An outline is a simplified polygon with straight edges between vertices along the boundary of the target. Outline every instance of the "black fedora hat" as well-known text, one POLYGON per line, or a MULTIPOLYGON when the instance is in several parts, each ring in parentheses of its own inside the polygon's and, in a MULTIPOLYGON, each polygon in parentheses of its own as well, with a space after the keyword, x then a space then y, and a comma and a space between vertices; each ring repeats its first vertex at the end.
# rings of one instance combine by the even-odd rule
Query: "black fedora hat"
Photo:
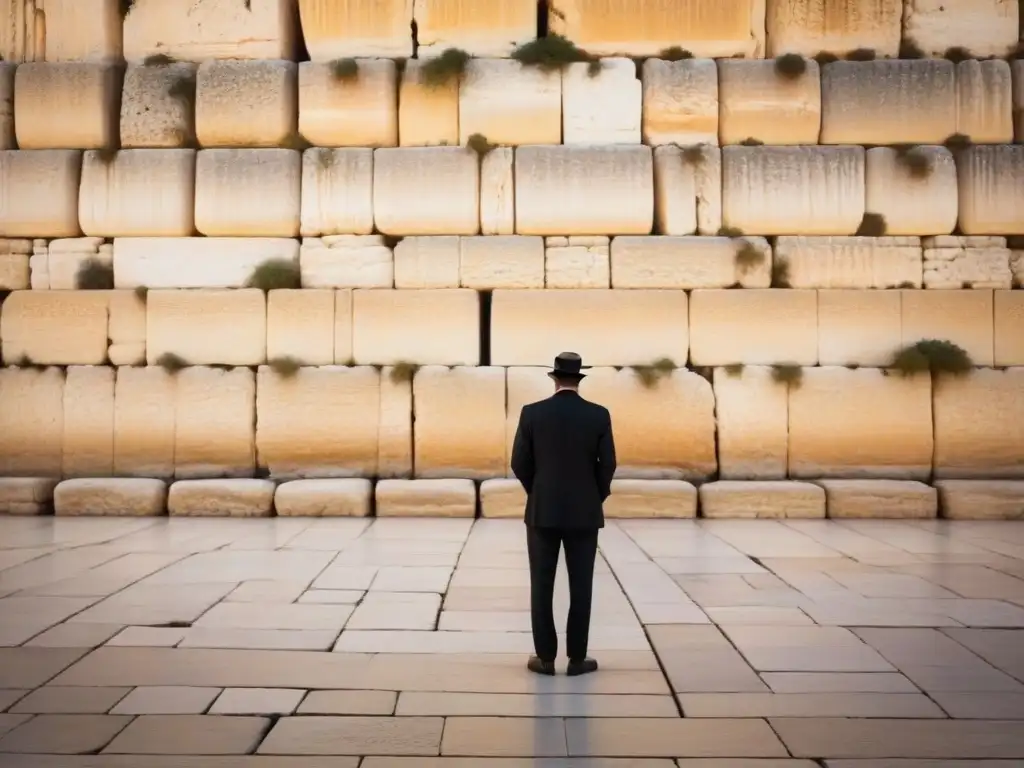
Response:
POLYGON ((554 362, 554 366, 548 374, 553 376, 574 378, 581 379, 586 376, 580 371, 591 366, 583 366, 581 356, 573 352, 564 352, 557 355, 554 362))

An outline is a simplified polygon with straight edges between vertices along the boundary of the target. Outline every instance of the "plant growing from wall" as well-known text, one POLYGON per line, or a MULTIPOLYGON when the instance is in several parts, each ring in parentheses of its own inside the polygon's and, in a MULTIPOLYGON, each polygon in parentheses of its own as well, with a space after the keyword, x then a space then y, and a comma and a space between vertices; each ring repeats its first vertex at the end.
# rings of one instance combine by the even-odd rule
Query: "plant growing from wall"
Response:
POLYGON ((932 175, 934 168, 933 158, 924 148, 916 146, 901 146, 895 148, 897 162, 914 179, 925 179, 932 175))
POLYGON ((354 58, 344 58, 329 62, 328 66, 332 77, 336 82, 349 83, 357 81, 359 77, 359 62, 354 58))
POLYGON ((321 170, 327 171, 334 167, 336 160, 336 156, 333 150, 329 148, 317 148, 315 159, 318 166, 321 170))
POLYGON ((417 364, 405 361, 399 361, 390 367, 389 374, 389 379, 394 385, 411 382, 421 366, 417 364))
POLYGON ((76 273, 75 285, 77 290, 112 290, 114 286, 114 270, 112 265, 95 258, 89 258, 81 263, 76 273))
POLYGON ((120 149, 111 145, 92 150, 92 156, 101 166, 106 167, 113 165, 117 158, 120 149))
POLYGON ((717 235, 721 237, 725 237, 736 238, 741 237, 745 234, 739 228, 728 226, 723 226, 718 230, 717 235))
POLYGON ((737 241, 737 248, 735 256, 735 265, 741 274, 746 274, 751 270, 761 266, 765 262, 766 254, 751 242, 744 238, 737 241))
POLYGON ((696 167, 701 165, 706 161, 705 146, 702 144, 694 144, 696 145, 681 146, 679 147, 684 165, 691 167, 696 167))
POLYGON ((895 287, 898 289, 916 289, 919 287, 910 281, 903 281, 895 287))
POLYGON ((823 66, 824 65, 839 61, 839 57, 834 53, 826 51, 821 51, 813 57, 818 64, 823 66))
POLYGON ((801 366, 793 364, 777 364, 772 366, 772 379, 777 383, 785 384, 792 388, 799 388, 802 383, 803 369, 801 366))
POLYGON ((302 366, 302 362, 296 358, 291 356, 277 357, 268 361, 268 365, 274 373, 285 379, 290 379, 297 375, 302 366))
POLYGON ((693 53, 678 46, 671 46, 660 51, 657 58, 667 61, 674 62, 692 59, 694 58, 693 53))
POLYGON ((772 288, 785 289, 791 288, 790 265, 787 258, 776 256, 773 260, 771 272, 771 280, 770 285, 772 288))
POLYGON ((926 339, 904 347, 895 353, 888 367, 905 376, 911 376, 920 373, 929 372, 935 375, 945 375, 962 376, 970 373, 973 368, 973 363, 968 353, 957 345, 947 340, 926 339))
POLYGON ((743 146, 750 147, 763 146, 764 142, 760 140, 753 137, 748 137, 740 142, 740 145, 743 146))
POLYGON ((957 63, 975 58, 966 48, 959 46, 947 48, 943 56, 943 58, 954 63, 957 63))
POLYGON ((647 389, 651 389, 657 386, 661 379, 665 378, 671 375, 676 368, 675 364, 670 358, 661 358, 649 365, 638 365, 630 366, 634 374, 642 386, 647 389))
POLYGON ((788 80, 795 80, 800 78, 806 73, 807 67, 807 61, 803 56, 793 53, 789 53, 775 59, 774 64, 774 68, 776 73, 780 78, 788 80))
POLYGON ((873 213, 865 213, 861 223, 854 236, 869 237, 881 237, 885 235, 887 230, 887 223, 885 219, 881 214, 873 213))
POLYGON ((301 273, 299 265, 293 261, 285 259, 272 259, 262 263, 255 268, 246 283, 246 288, 257 288, 265 292, 284 289, 297 289, 301 287, 301 273))
POLYGON ((744 370, 744 363, 734 363, 724 366, 725 373, 731 378, 737 378, 741 376, 744 370))
POLYGON ((162 53, 158 53, 147 56, 144 60, 142 65, 149 67, 157 67, 168 66, 177 62, 177 60, 173 57, 162 53))
POLYGON ((172 375, 177 373, 190 365, 183 357, 172 352, 165 352, 155 361, 156 365, 172 375))
POLYGON ((149 290, 147 286, 138 286, 134 288, 134 294, 137 299, 143 302, 146 302, 148 295, 148 290, 149 290))
POLYGON ((451 84, 461 82, 471 57, 463 50, 455 48, 448 48, 437 57, 429 59, 423 62, 420 69, 420 79, 428 88, 439 88, 451 84))
POLYGON ((538 68, 545 72, 561 71, 573 63, 583 62, 590 63, 594 61, 596 57, 579 48, 571 41, 560 35, 555 34, 536 39, 518 47, 510 56, 524 65, 538 68))
POLYGON ((847 61, 864 62, 874 61, 876 58, 876 53, 873 49, 863 48, 851 50, 846 56, 847 61))
POLYGON ((916 42, 911 38, 904 38, 901 42, 898 55, 899 59, 913 60, 922 59, 926 57, 925 53, 916 42))
POLYGON ((944 142, 944 146, 951 151, 956 151, 969 148, 973 143, 970 137, 961 133, 954 133, 948 137, 944 142))
POLYGON ((468 138, 467 143, 467 147, 476 153, 481 159, 498 147, 497 145, 491 144, 483 134, 475 133, 468 138))

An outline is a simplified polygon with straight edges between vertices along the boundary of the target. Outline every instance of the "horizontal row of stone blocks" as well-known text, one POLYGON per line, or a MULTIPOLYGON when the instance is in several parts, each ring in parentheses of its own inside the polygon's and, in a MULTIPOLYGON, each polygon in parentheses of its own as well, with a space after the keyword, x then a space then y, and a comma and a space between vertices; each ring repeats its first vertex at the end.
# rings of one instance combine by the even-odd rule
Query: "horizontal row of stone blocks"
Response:
MULTIPOLYGON (((171 373, 159 367, 0 369, 0 476, 201 478, 271 476, 278 479, 348 477, 488 479, 510 476, 509 459, 521 407, 549 396, 553 388, 544 368, 458 367, 427 366, 410 376, 395 375, 400 369, 364 367, 301 368, 294 372, 194 367, 171 373)), ((650 379, 630 369, 594 368, 582 384, 581 395, 610 409, 614 426, 620 479, 770 479, 831 477, 909 479, 1024 478, 1024 368, 976 369, 961 377, 904 376, 873 368, 823 367, 781 372, 769 367, 716 368, 705 376, 681 368, 650 379)))
POLYGON ((284 237, 379 233, 390 236, 495 235, 591 236, 596 235, 715 235, 724 231, 749 235, 949 235, 957 226, 963 235, 1024 235, 1024 145, 983 145, 954 152, 939 146, 914 149, 914 161, 895 148, 831 147, 649 147, 641 145, 537 146, 493 149, 482 156, 467 147, 428 147, 372 149, 170 149, 124 150, 112 156, 94 150, 0 150, 0 237, 41 238, 156 236, 284 237))
MULTIPOLYGON (((52 511, 59 516, 157 516, 264 517, 272 515, 290 517, 466 517, 522 518, 527 496, 517 479, 489 479, 479 484, 463 479, 400 480, 336 479, 298 480, 277 484, 269 480, 181 480, 168 485, 164 480, 141 478, 95 478, 58 481, 39 478, 0 479, 0 513, 28 515, 52 511)), ((615 480, 603 508, 607 519, 658 518, 686 519, 699 516, 706 518, 762 518, 781 519, 850 518, 928 519, 940 516, 949 519, 1024 519, 1024 481, 937 480, 934 487, 915 481, 858 480, 821 480, 815 483, 787 481, 717 481, 696 486, 679 480, 615 480)))
MULTIPOLYGON (((314 62, 352 56, 429 57, 453 45, 475 55, 505 56, 540 33, 538 0, 503 0, 499 4, 456 0, 205 0, 196 6, 164 2, 136 2, 123 21, 120 0, 45 0, 45 13, 18 1, 0 5, 0 55, 12 61, 139 60, 158 52, 196 60, 290 57, 297 51, 300 37, 314 62)), ((812 55, 823 50, 841 54, 860 49, 873 49, 881 56, 897 56, 903 41, 913 43, 924 54, 940 54, 959 45, 980 56, 1003 56, 1017 44, 1019 8, 1006 0, 950 0, 941 4, 925 0, 879 0, 869 3, 835 3, 828 0, 708 0, 637 5, 635 0, 565 0, 542 6, 550 30, 567 36, 592 53, 649 57, 670 46, 683 46, 698 55, 718 57, 778 55, 789 51, 812 55)))
POLYGON ((299 240, 284 238, 118 238, 109 243, 98 237, 47 240, 0 239, 0 290, 71 290, 83 287, 80 273, 98 267, 112 272, 113 288, 245 288, 255 271, 267 262, 291 265, 302 288, 350 288, 415 289, 470 288, 483 291, 502 289, 608 289, 798 288, 857 289, 917 288, 944 289, 977 288, 1009 289, 1024 286, 1024 249, 1017 249, 1017 240, 991 236, 885 237, 777 237, 773 244, 763 237, 637 236, 410 236, 394 242, 379 235, 335 235, 299 240))
POLYGON ((1024 366, 1024 290, 889 291, 748 289, 740 290, 496 290, 491 294, 489 318, 482 315, 485 300, 471 289, 386 290, 372 289, 227 290, 197 289, 136 291, 14 291, 0 307, 0 340, 6 364, 69 365, 155 365, 168 353, 191 365, 255 366, 289 356, 303 365, 456 365, 543 366, 565 349, 574 349, 595 366, 645 366, 667 358, 676 366, 771 365, 775 364, 887 366, 897 350, 925 339, 947 340, 963 348, 976 366, 1024 366))
POLYGON ((285 147, 299 136, 312 145, 330 147, 383 147, 463 144, 476 133, 497 145, 577 144, 691 144, 846 145, 941 144, 954 134, 978 144, 1001 144, 1024 140, 1020 111, 1024 94, 1024 61, 893 60, 820 64, 807 59, 803 73, 785 74, 783 65, 773 60, 649 59, 640 67, 628 58, 609 58, 597 72, 585 61, 550 72, 506 59, 471 59, 464 75, 440 86, 424 84, 421 59, 400 67, 390 59, 359 59, 355 75, 340 79, 327 63, 276 61, 215 61, 132 66, 123 73, 117 66, 94 64, 0 64, 0 148, 35 149, 181 147, 196 141, 203 147, 285 147))

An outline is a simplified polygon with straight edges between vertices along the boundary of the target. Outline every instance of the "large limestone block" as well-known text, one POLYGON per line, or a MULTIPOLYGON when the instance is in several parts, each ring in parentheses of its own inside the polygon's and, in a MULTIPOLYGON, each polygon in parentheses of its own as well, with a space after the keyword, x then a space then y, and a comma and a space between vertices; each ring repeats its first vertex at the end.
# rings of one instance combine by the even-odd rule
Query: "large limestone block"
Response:
POLYGON ((912 41, 927 55, 941 55, 950 48, 961 47, 978 57, 1003 56, 1012 51, 1018 40, 1018 4, 1004 0, 906 0, 904 15, 904 37, 912 41))
POLYGON ((1012 73, 1013 95, 1012 93, 1015 137, 1017 143, 1024 143, 1024 60, 1016 60, 1011 63, 1012 73))
POLYGON ((618 466, 616 477, 622 479, 704 480, 714 474, 717 468, 715 445, 714 397, 710 383, 703 376, 678 368, 648 387, 632 369, 599 368, 591 371, 579 388, 582 396, 607 408, 611 412, 618 466))
POLYGON ((115 388, 114 411, 114 474, 120 476, 172 478, 174 474, 176 376, 158 367, 118 367, 115 388))
POLYGON ((10 478, 0 477, 0 513, 16 515, 33 515, 45 513, 52 503, 53 491, 58 481, 54 478, 10 478))
POLYGON ((0 291, 26 290, 30 285, 30 276, 29 257, 33 250, 32 241, 25 239, 0 239, 0 291))
POLYGON ((754 139, 768 145, 813 145, 818 143, 821 124, 821 97, 820 70, 817 62, 810 58, 803 74, 794 78, 784 77, 777 72, 775 60, 724 60, 718 63, 720 116, 719 139, 722 145, 739 144, 748 139, 754 139))
POLYGON ((922 340, 932 339, 949 341, 963 348, 976 366, 992 366, 994 362, 993 290, 960 290, 924 291, 906 290, 901 292, 901 321, 902 345, 912 345, 922 340))
POLYGON ((480 165, 477 154, 463 147, 406 147, 375 150, 373 174, 373 206, 376 229, 383 234, 395 236, 416 235, 473 235, 479 233, 480 221, 479 211, 480 165))
POLYGON ((605 517, 615 519, 662 518, 686 519, 697 517, 698 490, 690 483, 680 480, 641 480, 620 479, 612 481, 611 494, 604 504, 605 517))
POLYGON ((610 239, 602 236, 592 237, 575 236, 571 237, 545 237, 545 288, 610 288, 610 239))
POLYGON ((775 244, 774 261, 788 265, 788 283, 795 288, 823 288, 836 289, 891 288, 909 285, 921 288, 923 276, 923 258, 920 238, 914 237, 798 237, 777 237, 775 244))
POLYGON ((254 472, 256 395, 254 372, 247 368, 221 369, 193 366, 178 372, 176 387, 174 456, 176 478, 251 477, 254 472))
POLYGON ((296 480, 283 483, 277 487, 274 497, 274 505, 277 516, 300 517, 366 517, 370 514, 373 489, 371 480, 360 478, 347 479, 322 479, 296 480))
POLYGON ((147 478, 105 478, 86 478, 66 480, 57 485, 54 491, 54 511, 57 516, 108 516, 129 517, 160 516, 166 513, 167 485, 163 480, 147 478))
POLYGON ((1024 368, 1011 368, 1004 370, 978 369, 963 377, 946 377, 936 385, 934 395, 934 421, 935 443, 934 470, 936 478, 996 479, 1009 478, 1017 479, 1024 478, 1024 368))
POLYGON ((221 517, 271 517, 273 512, 273 503, 276 485, 273 481, 261 479, 198 479, 194 480, 179 480, 170 486, 167 499, 168 513, 172 516, 221 517))
POLYGON ((786 364, 813 366, 818 362, 817 341, 817 292, 806 290, 749 289, 745 290, 695 290, 690 296, 690 360, 692 364, 702 366, 721 366, 735 364, 767 365, 786 364))
POLYGON ((938 507, 938 494, 936 489, 922 482, 899 480, 837 480, 819 480, 818 483, 826 490, 826 517, 840 519, 929 519, 937 517, 938 507))
POLYGON ((974 146, 958 153, 957 164, 959 183, 959 223, 962 233, 968 235, 1024 235, 1024 145, 974 146))
POLYGON ((102 157, 96 150, 84 152, 79 201, 79 219, 82 230, 87 236, 118 237, 148 236, 157 237, 188 237, 194 230, 196 151, 188 149, 121 150, 111 159, 102 157))
POLYGON ((146 358, 145 350, 147 318, 146 296, 134 290, 114 290, 109 293, 108 322, 108 360, 112 366, 132 365, 144 365, 146 358))
POLYGON ((655 231, 662 235, 716 235, 722 229, 723 213, 722 154, 718 146, 701 145, 684 148, 672 145, 655 147, 654 152, 655 216, 655 231))
POLYGON ((952 153, 943 147, 922 145, 906 153, 887 147, 876 147, 866 151, 866 213, 882 215, 886 223, 886 234, 890 236, 948 234, 956 227, 959 203, 956 166, 952 153), (910 163, 928 163, 927 170, 921 170, 922 166, 910 163))
POLYGON ((199 62, 211 59, 289 59, 294 53, 297 35, 293 0, 206 0, 192 4, 146 0, 135 3, 124 20, 124 56, 130 62, 138 62, 153 54, 163 54, 186 61, 199 62))
POLYGON ((851 370, 840 366, 804 369, 799 386, 790 386, 789 403, 789 476, 796 478, 854 478, 929 479, 933 449, 931 379, 924 375, 905 377, 870 368, 851 370))
POLYGON ((549 10, 550 31, 564 35, 591 54, 642 57, 657 56, 661 51, 685 41, 685 47, 698 57, 727 58, 734 56, 763 57, 765 13, 764 3, 747 0, 695 0, 683 4, 669 3, 638 6, 629 0, 565 0, 549 10))
POLYGON ((377 478, 408 478, 412 476, 414 451, 413 436, 413 378, 407 375, 408 369, 384 366, 381 371, 377 478))
POLYGON ((195 226, 200 233, 207 236, 254 236, 293 237, 299 234, 301 201, 302 156, 299 152, 287 149, 213 149, 200 151, 196 158, 195 226))
POLYGON ((715 368, 713 376, 719 469, 721 478, 736 480, 766 480, 783 479, 787 476, 788 458, 788 389, 785 383, 774 381, 772 369, 764 366, 743 366, 738 368, 715 368))
POLYGON ((44 370, 6 367, 0 369, 0 476, 45 477, 54 478, 61 476, 62 462, 64 372, 58 368, 48 368, 44 370))
POLYGON ((318 148, 302 153, 300 233, 304 237, 341 234, 368 235, 373 232, 373 151, 369 148, 344 148, 338 149, 318 148))
POLYGON ((353 289, 340 289, 335 291, 334 358, 334 363, 338 365, 354 366, 353 347, 354 338, 353 327, 354 322, 353 299, 353 289))
POLYGON ((358 365, 387 365, 402 362, 423 365, 479 365, 479 342, 480 336, 479 299, 475 291, 466 289, 412 290, 355 290, 353 297, 353 356, 358 365))
MULTIPOLYGON (((506 406, 505 435, 506 455, 511 457, 522 408, 526 405, 546 398, 554 393, 554 384, 547 374, 550 368, 530 367, 508 367, 506 371, 506 406)), ((506 477, 515 478, 508 464, 505 473, 506 477)))
POLYGON ((424 82, 420 71, 424 63, 419 60, 407 60, 403 69, 399 91, 399 145, 405 147, 451 145, 460 144, 460 82, 454 79, 442 86, 432 86, 424 82))
POLYGON ((197 139, 202 147, 280 147, 295 132, 298 109, 297 65, 291 61, 212 60, 201 63, 197 71, 195 106, 195 125, 197 139))
POLYGON ((903 144, 941 144, 956 132, 957 106, 955 64, 942 59, 915 60, 841 61, 824 65, 821 74, 822 98, 822 124, 820 144, 898 145, 903 144))
POLYGON ((994 366, 1024 366, 1024 291, 1016 290, 996 290, 994 294, 994 366))
POLYGON ((302 368, 291 377, 279 375, 267 367, 261 367, 257 376, 256 444, 260 466, 267 467, 272 476, 279 478, 339 478, 376 475, 378 455, 378 430, 380 395, 380 374, 372 367, 329 366, 317 368, 302 368))
POLYGON ((938 490, 942 515, 945 519, 982 520, 1017 520, 1024 519, 1024 482, 1012 480, 937 480, 935 484, 938 490))
POLYGON ((719 519, 739 518, 744 519, 764 518, 775 519, 802 519, 825 518, 826 498, 824 489, 811 483, 791 481, 743 481, 723 480, 701 485, 699 491, 701 517, 719 519))
POLYGON ((37 0, 31 3, 20 0, 8 0, 0 10, 0 19, 3 23, 4 33, 0 35, 0 55, 5 61, 20 62, 54 62, 79 61, 112 63, 120 60, 122 45, 122 21, 118 0, 37 0))
POLYGON ((481 159, 480 170, 480 211, 481 235, 512 235, 515 231, 515 195, 514 150, 510 147, 500 147, 491 150, 481 159))
POLYGON ((458 88, 458 142, 464 144, 473 134, 482 134, 491 144, 511 146, 535 144, 560 144, 562 140, 563 83, 559 72, 546 72, 536 67, 527 67, 512 59, 476 59, 469 62, 463 79, 458 88))
POLYGON ((901 294, 895 291, 837 289, 818 291, 818 363, 823 366, 861 366, 884 367, 890 364, 894 354, 902 345, 902 325, 901 294))
POLYGON ((526 236, 460 237, 460 283, 462 287, 483 290, 503 288, 543 288, 545 283, 545 243, 543 238, 526 236))
POLYGON ((767 147, 728 146, 722 149, 722 196, 723 224, 747 234, 760 235, 853 235, 860 226, 865 210, 865 150, 861 147, 767 147))
POLYGON ((426 366, 418 371, 413 381, 413 400, 415 412, 414 452, 415 477, 430 478, 459 478, 479 479, 504 476, 507 460, 505 442, 505 370, 497 367, 464 367, 426 366))
POLYGON ((190 365, 216 365, 249 366, 262 364, 266 359, 266 295, 259 289, 229 290, 150 290, 147 296, 147 362, 154 366, 165 353, 178 355, 190 365))
POLYGON ((74 290, 78 288, 78 272, 88 264, 97 264, 109 268, 113 265, 113 253, 112 244, 105 243, 102 237, 84 237, 52 240, 46 245, 33 245, 33 254, 30 261, 31 275, 31 285, 34 290, 74 290))
POLYGON ((868 3, 852 3, 845 0, 768 0, 766 10, 767 56, 772 57, 793 53, 811 57, 824 50, 842 56, 858 49, 874 50, 879 57, 897 57, 900 48, 903 0, 880 0, 868 3))
POLYGON ((78 204, 82 159, 81 150, 36 150, 32 151, 4 150, 0 152, 0 235, 7 237, 46 237, 51 238, 76 237, 81 234, 78 217, 78 204), (46 184, 38 183, 40 179, 46 179, 46 184))
POLYGON ((395 287, 399 289, 419 289, 458 288, 460 278, 461 238, 455 236, 403 238, 394 248, 394 273, 395 287))
POLYGON ((411 25, 413 21, 413 0, 384 0, 368 3, 363 0, 298 0, 303 37, 312 61, 325 61, 353 57, 410 58, 414 52, 411 25))
POLYGON ((321 238, 304 238, 300 251, 301 280, 303 287, 318 288, 392 288, 394 283, 392 250, 381 235, 334 235, 321 238))
POLYGON ((115 369, 111 367, 73 366, 67 369, 63 397, 62 476, 67 477, 108 477, 114 473, 114 425, 115 369))
POLYGON ((448 517, 473 518, 476 514, 476 489, 473 481, 466 479, 388 479, 377 482, 375 489, 376 517, 448 517))
POLYGON ((1012 143, 1014 138, 1012 84, 1011 68, 1009 62, 999 59, 982 61, 970 60, 959 62, 956 69, 957 99, 957 133, 968 136, 974 144, 989 144, 1012 143))
POLYGON ((654 211, 654 186, 653 159, 651 149, 645 146, 614 145, 610 146, 531 146, 519 148, 516 153, 516 181, 515 188, 516 230, 518 234, 551 235, 586 235, 651 234, 654 211))
POLYGON ((533 40, 537 35, 537 4, 532 0, 508 0, 498 3, 481 3, 462 0, 414 0, 414 15, 417 31, 417 55, 422 59, 437 55, 450 47, 463 50, 473 56, 508 57, 519 46, 533 40))
POLYGON ((256 268, 267 261, 286 261, 297 263, 299 255, 299 241, 288 238, 252 237, 220 237, 216 238, 196 237, 130 237, 114 239, 113 258, 115 288, 239 288, 244 286, 256 268))
POLYGON ((749 288, 768 288, 771 281, 771 248, 766 239, 757 237, 738 239, 722 237, 617 237, 611 243, 611 285, 616 289, 674 288, 679 289, 742 287, 749 288), (760 255, 761 262, 749 265, 739 259, 738 253, 747 245, 760 255))
POLYGON ((14 89, 16 65, 5 62, 0 62, 0 150, 16 149, 14 122, 14 89))
POLYGON ((129 65, 125 73, 120 108, 120 147, 125 148, 175 148, 193 145, 195 136, 195 87, 198 64, 176 61, 171 63, 129 65))
POLYGON ((15 128, 18 146, 22 149, 94 149, 116 146, 118 139, 118 121, 122 73, 116 66, 91 63, 27 63, 19 66, 16 71, 14 98, 15 128))
POLYGON ((108 291, 55 291, 31 290, 13 292, 3 303, 0 313, 0 337, 4 359, 9 364, 19 362, 25 356, 34 364, 53 365, 103 365, 107 359, 108 291))
POLYGON ((688 346, 687 293, 676 290, 647 290, 625 291, 580 289, 571 291, 549 290, 498 290, 493 293, 491 313, 491 364, 506 366, 550 365, 555 356, 566 349, 576 350, 588 364, 600 366, 629 365, 648 365, 662 358, 671 359, 677 366, 685 363, 688 346))
POLYGON ((321 366, 335 364, 335 319, 336 299, 334 290, 324 289, 285 289, 269 291, 267 298, 267 359, 292 358, 307 366, 321 366))
POLYGON ((525 509, 527 498, 526 492, 518 479, 492 478, 483 481, 480 485, 479 493, 480 499, 481 517, 486 518, 523 519, 525 515, 525 509))
POLYGON ((562 72, 562 105, 563 143, 580 145, 605 144, 641 144, 642 104, 642 85, 639 79, 636 64, 630 58, 608 58, 601 60, 600 68, 595 74, 590 63, 582 62, 572 63, 562 72))
POLYGON ((318 147, 393 147, 398 145, 398 87, 396 62, 389 59, 359 59, 357 76, 350 79, 342 79, 336 76, 331 63, 317 62, 302 62, 298 70, 298 131, 305 140, 318 147))
MULTIPOLYGON (((927 288, 955 289, 960 288, 1011 288, 1013 281, 1011 266, 1012 251, 1002 245, 975 245, 971 241, 985 241, 991 239, 983 237, 953 237, 924 238, 924 283, 927 288)), ((990 238, 1004 243, 1005 238, 990 238)))
POLYGON ((688 59, 674 62, 650 57, 644 61, 642 71, 642 127, 644 144, 653 145, 676 144, 682 146, 702 144, 718 145, 719 100, 718 70, 714 59, 688 59))

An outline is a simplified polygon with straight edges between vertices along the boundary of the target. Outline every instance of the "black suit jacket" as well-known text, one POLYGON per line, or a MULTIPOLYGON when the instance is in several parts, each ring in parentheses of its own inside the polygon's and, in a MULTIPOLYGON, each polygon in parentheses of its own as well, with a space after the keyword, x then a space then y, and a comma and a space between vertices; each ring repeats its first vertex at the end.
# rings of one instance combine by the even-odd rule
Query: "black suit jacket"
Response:
POLYGON ((596 529, 604 527, 603 502, 610 494, 616 461, 610 414, 606 408, 586 400, 573 391, 562 390, 549 398, 526 406, 522 409, 512 452, 511 467, 528 495, 525 517, 526 524, 534 527, 568 529, 596 529))

